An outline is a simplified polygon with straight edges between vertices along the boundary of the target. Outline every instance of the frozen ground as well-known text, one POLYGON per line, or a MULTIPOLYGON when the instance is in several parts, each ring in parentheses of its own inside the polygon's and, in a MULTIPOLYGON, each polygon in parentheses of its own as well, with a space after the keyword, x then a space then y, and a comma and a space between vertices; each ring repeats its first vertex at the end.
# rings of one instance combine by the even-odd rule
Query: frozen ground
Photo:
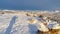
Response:
MULTIPOLYGON (((29 18, 33 18, 38 19, 38 17, 26 16, 25 14, 19 13, 21 14, 0 14, 0 34, 36 34, 36 32, 38 29, 37 25, 38 26, 39 26, 41 25, 32 24, 31 25, 28 21, 29 18)), ((38 20, 38 22, 39 22, 39 21, 38 20)))
POLYGON ((34 25, 29 24, 27 21, 28 18, 32 18, 27 16, 21 15, 9 14, 0 14, 0 34, 35 34, 37 29, 38 28, 34 25))

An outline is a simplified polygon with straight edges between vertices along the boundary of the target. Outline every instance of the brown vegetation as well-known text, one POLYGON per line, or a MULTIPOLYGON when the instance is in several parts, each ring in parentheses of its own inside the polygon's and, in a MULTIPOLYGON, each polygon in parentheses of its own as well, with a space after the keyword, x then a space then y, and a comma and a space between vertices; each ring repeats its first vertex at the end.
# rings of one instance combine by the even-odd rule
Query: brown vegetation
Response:
POLYGON ((49 29, 49 31, 48 32, 44 32, 39 30, 37 30, 36 34, 59 34, 60 29, 59 31, 59 29, 49 29))

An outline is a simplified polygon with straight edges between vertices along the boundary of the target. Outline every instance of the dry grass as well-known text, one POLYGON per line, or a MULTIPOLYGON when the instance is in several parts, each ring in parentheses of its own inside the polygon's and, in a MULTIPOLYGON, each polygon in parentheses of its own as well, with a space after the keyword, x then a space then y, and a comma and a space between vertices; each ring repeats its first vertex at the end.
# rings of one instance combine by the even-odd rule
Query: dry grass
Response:
POLYGON ((59 34, 60 29, 59 31, 59 29, 49 29, 49 31, 48 32, 44 32, 39 30, 35 33, 37 34, 59 34))

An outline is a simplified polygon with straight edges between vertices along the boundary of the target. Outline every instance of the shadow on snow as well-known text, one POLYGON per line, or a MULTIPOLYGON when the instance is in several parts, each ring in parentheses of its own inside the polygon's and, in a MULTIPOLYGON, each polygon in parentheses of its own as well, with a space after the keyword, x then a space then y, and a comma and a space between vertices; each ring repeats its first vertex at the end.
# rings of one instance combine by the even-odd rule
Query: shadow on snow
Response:
POLYGON ((13 16, 12 20, 11 20, 9 25, 5 32, 5 34, 10 34, 12 28, 15 23, 17 17, 15 16, 13 16))
POLYGON ((37 25, 31 24, 28 25, 30 34, 36 34, 36 31, 39 29, 35 26, 37 25))

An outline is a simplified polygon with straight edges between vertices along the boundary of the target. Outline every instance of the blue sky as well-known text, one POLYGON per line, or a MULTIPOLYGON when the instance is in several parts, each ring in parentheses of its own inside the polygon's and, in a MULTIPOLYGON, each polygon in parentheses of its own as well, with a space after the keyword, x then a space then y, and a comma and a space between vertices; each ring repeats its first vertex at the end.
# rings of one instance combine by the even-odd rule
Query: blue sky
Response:
POLYGON ((0 9, 16 9, 20 10, 18 9, 23 10, 53 10, 57 9, 60 10, 60 0, 0 0, 0 9))

